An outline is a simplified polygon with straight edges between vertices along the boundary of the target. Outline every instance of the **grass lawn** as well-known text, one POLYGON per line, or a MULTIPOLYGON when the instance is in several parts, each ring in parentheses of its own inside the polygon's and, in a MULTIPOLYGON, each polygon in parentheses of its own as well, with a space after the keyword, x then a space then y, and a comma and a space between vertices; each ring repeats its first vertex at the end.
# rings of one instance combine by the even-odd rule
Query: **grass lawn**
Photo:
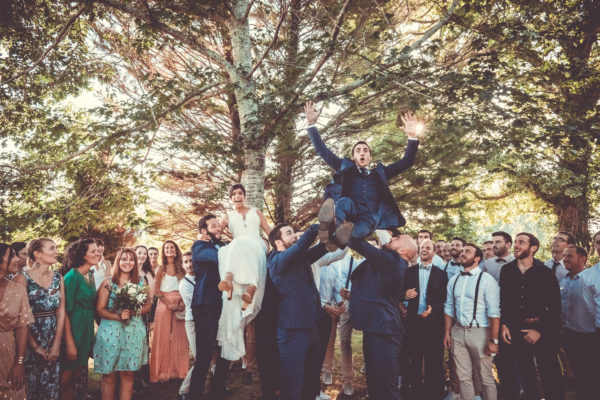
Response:
MULTIPOLYGON (((363 362, 362 345, 362 333, 354 331, 352 336, 354 381, 355 394, 351 398, 342 394, 341 369, 339 337, 336 339, 334 371, 333 372, 333 384, 328 386, 322 385, 322 389, 334 399, 364 399, 367 393, 366 388, 366 376, 359 372, 363 362)), ((247 385, 243 384, 244 372, 241 367, 241 361, 233 363, 228 380, 228 385, 230 392, 226 399, 237 400, 254 400, 260 398, 260 385, 257 378, 253 385, 247 385)), ((144 393, 138 393, 134 394, 133 398, 142 400, 161 400, 174 399, 177 395, 181 380, 172 380, 168 382, 152 384, 144 393)), ((91 399, 100 399, 100 381, 101 375, 92 372, 92 368, 90 368, 89 383, 88 388, 91 399)), ((568 400, 574 400, 574 392, 568 391, 566 398, 568 400)))

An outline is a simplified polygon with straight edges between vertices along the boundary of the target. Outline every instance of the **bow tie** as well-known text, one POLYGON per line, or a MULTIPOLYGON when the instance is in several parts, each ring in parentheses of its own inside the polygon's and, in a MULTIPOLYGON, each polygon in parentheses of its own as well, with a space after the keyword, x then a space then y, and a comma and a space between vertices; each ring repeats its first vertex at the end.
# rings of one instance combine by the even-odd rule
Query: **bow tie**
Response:
POLYGON ((421 269, 427 270, 431 270, 432 265, 431 264, 427 265, 424 265, 420 264, 419 267, 421 269))
POLYGON ((495 261, 498 263, 505 263, 506 261, 506 260, 501 258, 497 258, 495 261))
POLYGON ((359 172, 361 176, 366 177, 370 174, 370 171, 366 168, 359 168, 359 172))
POLYGON ((459 266, 462 265, 458 262, 450 261, 450 265, 455 266, 459 266))
POLYGON ((473 273, 469 272, 460 271, 460 275, 463 276, 472 276, 472 274, 473 273))

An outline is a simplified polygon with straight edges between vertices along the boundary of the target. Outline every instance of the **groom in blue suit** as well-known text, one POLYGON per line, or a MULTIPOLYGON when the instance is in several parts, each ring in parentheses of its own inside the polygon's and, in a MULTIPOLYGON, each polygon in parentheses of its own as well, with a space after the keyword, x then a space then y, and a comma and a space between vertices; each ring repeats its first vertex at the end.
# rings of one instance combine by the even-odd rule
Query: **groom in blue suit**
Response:
MULTIPOLYGON (((334 215, 338 228, 342 222, 349 221, 354 223, 352 238, 363 238, 377 229, 386 229, 393 230, 406 224, 389 188, 389 180, 409 168, 414 164, 419 142, 416 136, 424 130, 424 124, 408 112, 402 118, 404 125, 403 129, 408 137, 408 143, 403 158, 395 163, 385 166, 378 162, 374 169, 369 169, 372 158, 369 146, 366 142, 360 141, 355 144, 352 150, 352 158, 339 158, 323 142, 315 125, 319 115, 315 111, 313 103, 309 101, 305 106, 309 135, 315 149, 324 161, 335 171, 333 180, 335 184, 327 189, 326 196, 331 196, 335 201, 335 212, 333 207, 334 202, 327 200, 324 204, 319 215, 321 226, 320 241, 328 242, 328 226, 334 215)), ((336 241, 334 235, 333 241, 337 246, 344 245, 343 240, 336 241)), ((331 250, 336 248, 327 246, 331 250)))
POLYGON ((371 399, 378 400, 401 399, 398 387, 399 359, 404 332, 398 305, 402 300, 401 290, 405 273, 408 267, 408 260, 415 258, 417 251, 416 241, 406 235, 396 235, 380 250, 361 239, 350 239, 349 246, 366 258, 351 274, 352 288, 349 304, 352 328, 363 331, 363 351, 367 374, 367 388, 371 399))
POLYGON ((318 224, 312 225, 298 240, 291 226, 279 223, 269 234, 269 240, 274 249, 267 255, 267 267, 273 283, 279 293, 281 301, 279 306, 277 328, 277 340, 281 364, 281 389, 282 399, 307 399, 314 400, 319 393, 320 387, 319 378, 320 374, 319 357, 320 341, 317 328, 317 319, 322 311, 319 293, 316 287, 311 265, 328 252, 322 243, 310 248, 318 233, 318 224))

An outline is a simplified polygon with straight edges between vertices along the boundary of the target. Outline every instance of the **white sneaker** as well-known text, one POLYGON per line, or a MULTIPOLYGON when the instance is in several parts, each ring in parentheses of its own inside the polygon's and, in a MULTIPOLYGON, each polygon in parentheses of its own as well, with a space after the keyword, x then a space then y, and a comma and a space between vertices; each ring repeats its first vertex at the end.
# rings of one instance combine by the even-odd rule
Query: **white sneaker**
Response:
POLYGON ((343 386, 343 394, 347 396, 351 396, 354 394, 354 390, 352 384, 350 383, 345 383, 343 386))
POLYGON ((330 400, 331 398, 332 397, 328 395, 322 391, 320 391, 320 393, 318 397, 317 396, 317 400, 330 400))
POLYGON ((331 385, 332 383, 332 376, 331 372, 324 371, 323 374, 322 380, 323 384, 327 385, 331 385))

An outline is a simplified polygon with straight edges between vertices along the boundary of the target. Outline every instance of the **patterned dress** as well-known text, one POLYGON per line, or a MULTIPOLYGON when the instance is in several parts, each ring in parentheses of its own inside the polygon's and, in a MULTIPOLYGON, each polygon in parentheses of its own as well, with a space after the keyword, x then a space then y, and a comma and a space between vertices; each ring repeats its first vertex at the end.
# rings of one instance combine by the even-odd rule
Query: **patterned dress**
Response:
POLYGON ((87 367, 89 359, 92 354, 94 335, 94 314, 96 291, 92 271, 88 271, 88 281, 77 269, 73 268, 64 276, 65 298, 65 306, 66 312, 70 319, 72 335, 77 349, 77 358, 73 361, 69 361, 64 350, 61 359, 61 370, 73 370, 80 367, 87 367))
POLYGON ((33 323, 33 319, 26 291, 23 285, 11 281, 7 279, 6 286, 3 297, 0 300, 0 399, 15 400, 22 400, 26 398, 26 392, 24 387, 18 390, 13 390, 8 382, 8 376, 11 369, 14 364, 16 355, 15 330, 22 327, 33 323))
MULTIPOLYGON (((30 306, 34 315, 35 321, 30 327, 31 334, 39 346, 49 352, 54 342, 57 326, 56 311, 61 303, 60 282, 60 272, 55 271, 50 285, 47 289, 39 285, 25 272, 30 306)), ((59 361, 48 362, 28 347, 26 353, 26 359, 25 363, 27 398, 31 400, 53 400, 59 398, 59 361)))
MULTIPOLYGON (((129 324, 125 325, 117 320, 102 319, 98 328, 94 349, 94 371, 98 373, 105 374, 111 373, 115 371, 136 371, 140 369, 143 364, 147 363, 148 353, 148 349, 146 339, 146 329, 143 321, 140 315, 136 315, 131 317, 129 324)), ((112 310, 115 297, 115 292, 118 287, 114 282, 111 287, 107 309, 112 310)), ((140 286, 144 286, 144 280, 140 279, 140 286)))

